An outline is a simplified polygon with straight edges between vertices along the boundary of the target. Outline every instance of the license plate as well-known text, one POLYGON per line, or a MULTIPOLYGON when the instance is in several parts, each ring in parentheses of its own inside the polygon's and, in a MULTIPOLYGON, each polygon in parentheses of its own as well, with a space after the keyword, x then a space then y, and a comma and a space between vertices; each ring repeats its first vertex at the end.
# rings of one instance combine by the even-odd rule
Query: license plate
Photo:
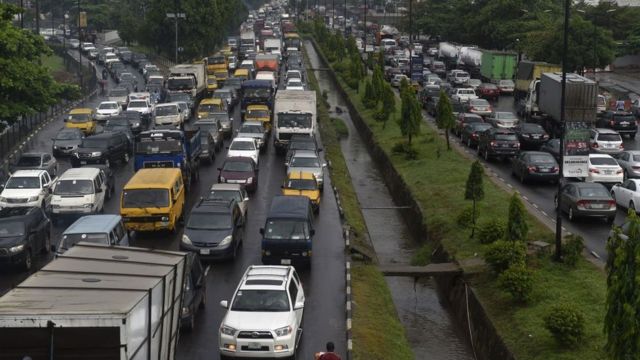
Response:
POLYGON ((611 170, 606 170, 602 172, 605 173, 603 174, 609 175, 613 174, 613 171, 611 170))
POLYGON ((281 265, 290 265, 291 263, 291 259, 281 259, 281 265))
POLYGON ((629 122, 621 122, 620 124, 625 127, 629 125, 629 122))
POLYGON ((88 162, 83 160, 81 161, 80 162, 81 165, 86 165, 87 163, 88 162))
POLYGON ((210 249, 200 249, 200 254, 203 255, 209 255, 210 253, 210 249))
POLYGON ((608 148, 612 148, 616 145, 612 144, 605 144, 605 147, 608 148))
POLYGON ((535 139, 539 139, 540 137, 540 135, 536 134, 534 134, 533 137, 535 139))
POLYGON ((248 344, 248 348, 253 349, 259 349, 263 346, 259 343, 257 343, 253 342, 248 344))
POLYGON ((539 172, 550 172, 550 169, 546 168, 541 168, 540 167, 539 172))
POLYGON ((600 209, 604 208, 604 204, 591 204, 590 208, 591 207, 593 209, 600 209))

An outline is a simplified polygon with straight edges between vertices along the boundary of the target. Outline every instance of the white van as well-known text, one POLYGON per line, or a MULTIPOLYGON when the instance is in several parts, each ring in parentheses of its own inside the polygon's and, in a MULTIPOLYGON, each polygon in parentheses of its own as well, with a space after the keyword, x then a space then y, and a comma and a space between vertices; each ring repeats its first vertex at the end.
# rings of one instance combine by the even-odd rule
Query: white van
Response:
POLYGON ((103 209, 107 190, 106 177, 103 171, 97 168, 86 167, 84 168, 72 168, 65 171, 59 178, 53 189, 51 204, 51 213, 52 217, 59 217, 65 215, 82 215, 100 213, 103 209))
POLYGON ((384 51, 388 51, 394 49, 397 45, 397 44, 396 40, 392 39, 382 39, 381 42, 381 46, 383 47, 384 51))
POLYGON ((267 80, 271 82, 273 88, 276 89, 277 87, 277 83, 273 72, 267 71, 259 71, 256 75, 255 80, 267 80))
POLYGON ((154 111, 154 123, 157 125, 172 125, 178 127, 181 125, 183 118, 180 107, 177 103, 165 103, 156 105, 154 111))

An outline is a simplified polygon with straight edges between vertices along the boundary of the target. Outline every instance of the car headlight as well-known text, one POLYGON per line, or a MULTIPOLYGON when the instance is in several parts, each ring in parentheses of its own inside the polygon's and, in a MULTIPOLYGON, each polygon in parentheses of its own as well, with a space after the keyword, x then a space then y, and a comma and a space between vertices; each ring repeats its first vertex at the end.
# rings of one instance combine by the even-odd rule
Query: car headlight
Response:
POLYGON ((182 243, 189 245, 192 245, 192 243, 190 239, 187 235, 183 235, 182 238, 182 243))
POLYGON ((220 177, 220 182, 226 182, 226 181, 225 177, 221 176, 220 177))
POLYGON ((93 157, 98 157, 102 155, 102 153, 100 152, 92 152, 91 155, 93 157))
POLYGON ((53 148, 54 150, 58 148, 57 147, 56 145, 53 145, 53 148))
POLYGON ((161 216, 161 221, 166 222, 170 221, 169 220, 169 217, 165 216, 163 216, 162 218, 161 216))
POLYGON ((73 155, 77 158, 79 158, 79 153, 75 152, 73 155))
POLYGON ((189 307, 182 307, 181 312, 182 315, 185 316, 189 315, 190 314, 190 310, 189 307))
POLYGON ((134 125, 134 127, 139 127, 140 125, 139 121, 138 123, 137 121, 134 125))
POLYGON ((291 326, 287 326, 275 330, 274 333, 275 331, 276 336, 281 337, 289 335, 292 331, 292 327, 291 326))
POLYGON ((6 202, 7 200, 7 198, 5 197, 1 197, 0 195, 0 202, 6 202))
POLYGON ((225 335, 232 336, 234 336, 237 331, 237 330, 231 327, 224 325, 220 327, 220 332, 225 335))
POLYGON ((232 236, 230 235, 226 237, 219 243, 218 247, 219 246, 225 246, 232 242, 232 236))
POLYGON ((32 196, 28 198, 27 202, 31 202, 38 201, 39 197, 36 195, 37 196, 32 196))
POLYGON ((248 183, 246 184, 252 184, 253 182, 253 177, 249 177, 246 182, 248 183))
POLYGON ((23 251, 24 247, 24 244, 22 244, 20 245, 14 246, 10 248, 9 247, 9 252, 13 254, 19 253, 19 252, 23 251))

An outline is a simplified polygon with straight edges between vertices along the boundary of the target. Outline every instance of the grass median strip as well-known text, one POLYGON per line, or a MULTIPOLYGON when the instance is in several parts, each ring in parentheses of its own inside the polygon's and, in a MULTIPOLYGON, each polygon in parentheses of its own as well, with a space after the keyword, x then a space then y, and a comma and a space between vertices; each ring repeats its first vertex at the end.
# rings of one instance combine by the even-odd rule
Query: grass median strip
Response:
MULTIPOLYGON (((379 359, 410 360, 414 358, 413 354, 394 306, 389 289, 382 274, 375 265, 356 265, 352 268, 353 306, 352 331, 353 347, 353 358, 357 360, 374 360, 379 359)), ((307 76, 310 87, 315 90, 318 97, 318 115, 319 129, 324 148, 325 156, 331 163, 330 171, 332 183, 338 190, 344 212, 345 220, 352 230, 351 242, 372 252, 373 248, 368 239, 366 226, 347 166, 340 147, 339 138, 341 132, 344 137, 344 130, 348 134, 345 123, 338 119, 332 121, 326 104, 321 96, 322 92, 312 70, 307 70, 307 76)))
MULTIPOLYGON (((602 350, 605 340, 602 330, 606 286, 603 272, 581 258, 576 270, 553 262, 546 256, 532 258, 529 266, 535 271, 533 297, 527 305, 515 304, 508 295, 498 287, 496 279, 488 274, 482 276, 473 283, 484 305, 502 337, 517 359, 601 359, 606 356, 602 350), (574 305, 585 317, 586 331, 584 345, 568 349, 558 346, 544 327, 543 318, 553 304, 561 300, 574 305)), ((470 230, 459 225, 456 218, 472 204, 464 199, 465 184, 472 162, 453 150, 447 152, 445 140, 432 128, 425 123, 421 124, 421 134, 413 139, 413 145, 417 152, 417 160, 409 160, 404 155, 394 153, 393 147, 405 140, 395 119, 388 121, 385 127, 374 119, 374 110, 364 106, 359 93, 349 87, 338 72, 339 85, 346 91, 349 98, 373 133, 374 140, 392 160, 397 171, 409 186, 413 195, 422 206, 430 240, 442 243, 446 251, 458 260, 482 256, 487 247, 470 238, 470 230)), ((485 178, 485 198, 478 203, 479 223, 494 219, 507 220, 510 195, 485 178)), ((530 226, 528 240, 552 241, 553 233, 529 213, 527 219, 530 226)), ((414 263, 425 262, 424 250, 419 258, 414 259, 414 263)), ((399 104, 393 119, 400 117, 399 104)), ((360 86, 361 93, 364 88, 361 81, 360 86)))

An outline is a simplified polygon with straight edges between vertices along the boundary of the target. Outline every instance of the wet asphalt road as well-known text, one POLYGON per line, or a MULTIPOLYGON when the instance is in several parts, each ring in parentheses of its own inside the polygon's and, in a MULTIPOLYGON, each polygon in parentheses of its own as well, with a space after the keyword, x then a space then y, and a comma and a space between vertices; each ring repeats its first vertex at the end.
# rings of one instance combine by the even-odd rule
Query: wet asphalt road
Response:
MULTIPOLYGON (((314 252, 311 269, 300 273, 306 296, 306 301, 303 325, 304 330, 298 354, 298 359, 312 359, 315 352, 322 350, 326 341, 333 341, 339 353, 344 354, 346 350, 345 331, 345 258, 341 224, 329 176, 325 175, 326 189, 323 193, 319 214, 315 220, 314 252)), ((271 198, 279 193, 285 174, 284 158, 276 154, 271 140, 268 149, 261 157, 258 190, 250 197, 248 222, 244 230, 244 244, 238 257, 233 261, 217 263, 208 263, 211 267, 207 280, 207 306, 197 314, 195 329, 190 333, 182 331, 178 349, 178 359, 218 359, 218 329, 225 310, 218 305, 221 300, 230 299, 243 273, 250 264, 261 264, 259 228, 263 226, 271 198)), ((221 165, 227 151, 223 148, 212 165, 206 164, 201 167, 199 181, 188 196, 187 208, 191 208, 200 197, 206 195, 210 186, 217 181, 217 167, 221 165)), ((164 233, 141 234, 131 241, 131 246, 177 250, 182 234, 179 230, 175 235, 164 233)), ((133 174, 133 161, 128 164, 118 164, 114 165, 116 182, 116 196, 105 203, 105 213, 118 214, 120 193, 123 187, 133 174)), ((30 143, 30 149, 36 151, 51 151, 51 139, 64 124, 61 117, 47 125, 30 143)), ((2 268, 0 272, 0 295, 30 275, 11 268, 2 268)), ((57 244, 61 234, 71 221, 54 225, 52 233, 52 243, 57 244)), ((237 105, 233 112, 234 128, 240 127, 240 109, 237 105)), ((59 175, 71 166, 67 159, 59 159, 59 175)), ((34 271, 51 261, 50 257, 35 260, 34 271)), ((86 107, 96 107, 105 97, 99 96, 85 104, 86 107)), ((131 69, 138 79, 139 88, 143 88, 144 80, 136 70, 131 69)), ((116 84, 110 80, 109 89, 116 84)), ((103 69, 98 65, 98 75, 103 69)))

